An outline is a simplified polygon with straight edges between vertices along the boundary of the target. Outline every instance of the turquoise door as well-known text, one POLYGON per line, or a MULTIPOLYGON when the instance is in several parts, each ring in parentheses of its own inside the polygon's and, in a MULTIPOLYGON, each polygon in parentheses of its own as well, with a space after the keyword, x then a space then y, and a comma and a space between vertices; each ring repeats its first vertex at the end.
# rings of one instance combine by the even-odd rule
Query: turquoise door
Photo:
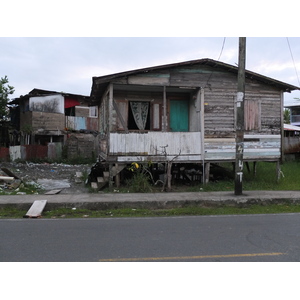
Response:
POLYGON ((187 132, 189 129, 189 106, 188 101, 184 100, 171 100, 170 103, 170 131, 175 132, 187 132))

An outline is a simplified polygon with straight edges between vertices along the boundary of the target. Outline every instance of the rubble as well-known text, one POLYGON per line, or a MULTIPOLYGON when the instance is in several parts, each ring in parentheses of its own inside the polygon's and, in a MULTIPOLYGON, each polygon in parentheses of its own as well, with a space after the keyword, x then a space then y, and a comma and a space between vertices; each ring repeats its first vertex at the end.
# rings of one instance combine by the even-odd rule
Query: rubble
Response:
POLYGON ((20 189, 27 185, 31 186, 32 190, 36 190, 40 193, 44 194, 50 191, 57 190, 61 193, 67 194, 78 193, 87 193, 88 189, 85 185, 83 178, 84 172, 88 173, 92 165, 85 164, 73 165, 58 163, 37 163, 27 162, 23 163, 15 162, 1 162, 0 165, 1 168, 0 173, 0 177, 14 177, 9 181, 4 181, 0 179, 0 193, 9 193, 24 192, 16 189, 20 189), (13 176, 8 176, 9 174, 13 176))

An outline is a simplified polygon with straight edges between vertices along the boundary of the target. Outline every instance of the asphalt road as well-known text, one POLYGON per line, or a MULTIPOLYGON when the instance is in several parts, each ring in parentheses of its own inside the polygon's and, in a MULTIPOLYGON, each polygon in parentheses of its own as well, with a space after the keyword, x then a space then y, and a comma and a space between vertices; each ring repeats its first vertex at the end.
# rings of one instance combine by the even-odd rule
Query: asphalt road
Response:
POLYGON ((20 219, 0 220, 0 262, 71 262, 150 261, 156 261, 165 262, 169 261, 210 262, 220 261, 227 262, 264 262, 268 261, 279 262, 288 261, 292 262, 300 261, 300 214, 278 214, 274 215, 213 216, 136 218, 74 219, 20 219))

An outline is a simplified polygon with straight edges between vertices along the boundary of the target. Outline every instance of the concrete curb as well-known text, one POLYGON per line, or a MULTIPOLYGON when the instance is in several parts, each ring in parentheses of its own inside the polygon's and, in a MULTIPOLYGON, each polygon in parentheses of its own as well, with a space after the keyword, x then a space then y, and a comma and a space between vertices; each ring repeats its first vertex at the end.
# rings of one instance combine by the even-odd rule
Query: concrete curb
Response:
POLYGON ((195 205, 198 206, 218 206, 222 205, 243 206, 255 203, 265 205, 272 203, 300 203, 300 191, 245 191, 243 195, 237 196, 232 192, 204 192, 182 193, 137 193, 133 194, 127 193, 113 193, 107 194, 103 193, 95 194, 90 193, 84 194, 67 194, 45 195, 14 195, 0 196, 0 207, 11 206, 21 209, 28 209, 35 200, 48 200, 45 209, 49 210, 57 208, 70 208, 103 209, 126 208, 149 208, 153 209, 183 207, 195 205))

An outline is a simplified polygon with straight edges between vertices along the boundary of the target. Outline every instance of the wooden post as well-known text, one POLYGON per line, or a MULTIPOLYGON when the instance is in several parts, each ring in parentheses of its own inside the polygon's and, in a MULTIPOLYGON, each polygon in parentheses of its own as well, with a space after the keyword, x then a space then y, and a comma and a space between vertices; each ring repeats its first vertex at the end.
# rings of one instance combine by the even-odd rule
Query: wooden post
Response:
POLYGON ((113 179, 113 168, 112 168, 113 166, 110 162, 109 165, 109 189, 111 193, 113 189, 113 182, 114 184, 113 179))
POLYGON ((255 160, 253 163, 253 172, 254 176, 256 176, 257 170, 257 163, 255 160))
POLYGON ((166 86, 164 86, 163 89, 163 118, 162 131, 165 132, 167 131, 167 115, 166 110, 167 112, 167 108, 166 105, 167 107, 166 91, 166 86))
POLYGON ((278 159, 276 166, 276 172, 277 178, 277 182, 279 182, 281 173, 281 169, 280 162, 278 159))
POLYGON ((172 167, 172 161, 168 161, 167 164, 167 190, 169 193, 172 189, 171 187, 172 173, 171 174, 172 167))
POLYGON ((118 171, 119 166, 117 162, 115 165, 116 173, 115 178, 116 184, 116 188, 119 188, 120 186, 120 173, 118 171))
POLYGON ((238 84, 236 104, 236 146, 235 169, 235 195, 242 195, 243 170, 243 162, 244 140, 244 108, 245 86, 245 70, 246 42, 246 38, 239 38, 239 54, 238 77, 238 84))
POLYGON ((205 177, 204 182, 205 184, 209 183, 210 171, 210 164, 209 162, 205 164, 205 171, 204 175, 205 177))

